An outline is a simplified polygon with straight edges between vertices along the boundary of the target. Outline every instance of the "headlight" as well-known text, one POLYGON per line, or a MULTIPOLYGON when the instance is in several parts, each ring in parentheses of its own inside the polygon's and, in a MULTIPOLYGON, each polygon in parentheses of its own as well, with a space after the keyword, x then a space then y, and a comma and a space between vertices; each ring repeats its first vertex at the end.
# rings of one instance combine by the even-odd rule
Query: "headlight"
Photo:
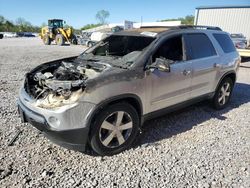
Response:
POLYGON ((76 103, 83 94, 82 88, 78 90, 73 92, 69 95, 67 97, 62 95, 57 95, 52 93, 48 94, 45 98, 37 100, 35 106, 42 108, 51 109, 61 107, 66 105, 70 105, 76 103))

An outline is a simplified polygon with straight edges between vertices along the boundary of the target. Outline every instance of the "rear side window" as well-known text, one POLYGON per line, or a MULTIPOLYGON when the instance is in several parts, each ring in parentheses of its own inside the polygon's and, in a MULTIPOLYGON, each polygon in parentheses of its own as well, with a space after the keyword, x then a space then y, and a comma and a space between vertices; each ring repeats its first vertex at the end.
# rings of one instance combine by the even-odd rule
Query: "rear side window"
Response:
POLYGON ((226 34, 213 34, 213 35, 221 47, 223 49, 224 53, 228 53, 236 51, 235 50, 235 48, 233 43, 229 36, 226 34))
POLYGON ((188 59, 196 59, 208 57, 216 55, 216 52, 212 43, 208 37, 205 34, 201 33, 194 33, 190 34, 187 34, 186 38, 188 49, 187 49, 189 56, 188 54, 188 59))

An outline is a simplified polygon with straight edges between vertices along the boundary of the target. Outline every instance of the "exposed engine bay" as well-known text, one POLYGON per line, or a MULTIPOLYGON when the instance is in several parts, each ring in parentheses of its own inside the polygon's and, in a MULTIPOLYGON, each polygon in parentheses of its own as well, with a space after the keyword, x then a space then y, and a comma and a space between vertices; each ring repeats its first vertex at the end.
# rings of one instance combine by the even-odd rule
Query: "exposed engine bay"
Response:
POLYGON ((25 89, 28 94, 36 100, 36 106, 44 108, 54 108, 69 104, 75 103, 83 94, 86 87, 86 82, 88 79, 92 79, 98 76, 108 65, 106 64, 94 62, 80 62, 63 61, 59 62, 54 62, 41 65, 39 67, 27 74, 25 82, 25 89))

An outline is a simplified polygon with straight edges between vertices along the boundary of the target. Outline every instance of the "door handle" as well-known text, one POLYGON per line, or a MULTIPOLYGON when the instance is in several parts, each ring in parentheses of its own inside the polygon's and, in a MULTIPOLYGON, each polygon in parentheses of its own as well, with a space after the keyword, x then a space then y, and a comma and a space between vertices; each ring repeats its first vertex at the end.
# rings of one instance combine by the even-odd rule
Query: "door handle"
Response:
POLYGON ((192 71, 185 70, 181 73, 186 76, 190 74, 191 72, 192 71))
POLYGON ((221 68, 222 66, 222 65, 218 63, 214 63, 214 68, 221 68))

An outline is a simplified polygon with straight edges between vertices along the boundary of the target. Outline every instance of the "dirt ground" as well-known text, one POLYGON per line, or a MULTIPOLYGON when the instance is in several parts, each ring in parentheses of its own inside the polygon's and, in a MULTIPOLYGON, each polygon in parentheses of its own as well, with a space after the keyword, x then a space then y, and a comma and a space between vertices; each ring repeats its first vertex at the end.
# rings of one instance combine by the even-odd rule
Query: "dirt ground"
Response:
POLYGON ((250 188, 250 63, 245 62, 240 69, 239 74, 230 105, 224 110, 216 111, 210 107, 207 101, 197 104, 176 112, 158 118, 145 123, 143 131, 134 147, 118 155, 110 157, 95 157, 82 153, 68 150, 54 144, 47 139, 38 131, 30 125, 20 123, 16 107, 16 101, 25 73, 29 71, 36 66, 47 61, 80 54, 85 49, 81 46, 44 46, 39 38, 22 39, 0 39, 0 46, 0 166, 0 187, 105 187, 214 187, 241 187, 250 188), (12 146, 7 146, 18 130, 22 132, 12 146))

